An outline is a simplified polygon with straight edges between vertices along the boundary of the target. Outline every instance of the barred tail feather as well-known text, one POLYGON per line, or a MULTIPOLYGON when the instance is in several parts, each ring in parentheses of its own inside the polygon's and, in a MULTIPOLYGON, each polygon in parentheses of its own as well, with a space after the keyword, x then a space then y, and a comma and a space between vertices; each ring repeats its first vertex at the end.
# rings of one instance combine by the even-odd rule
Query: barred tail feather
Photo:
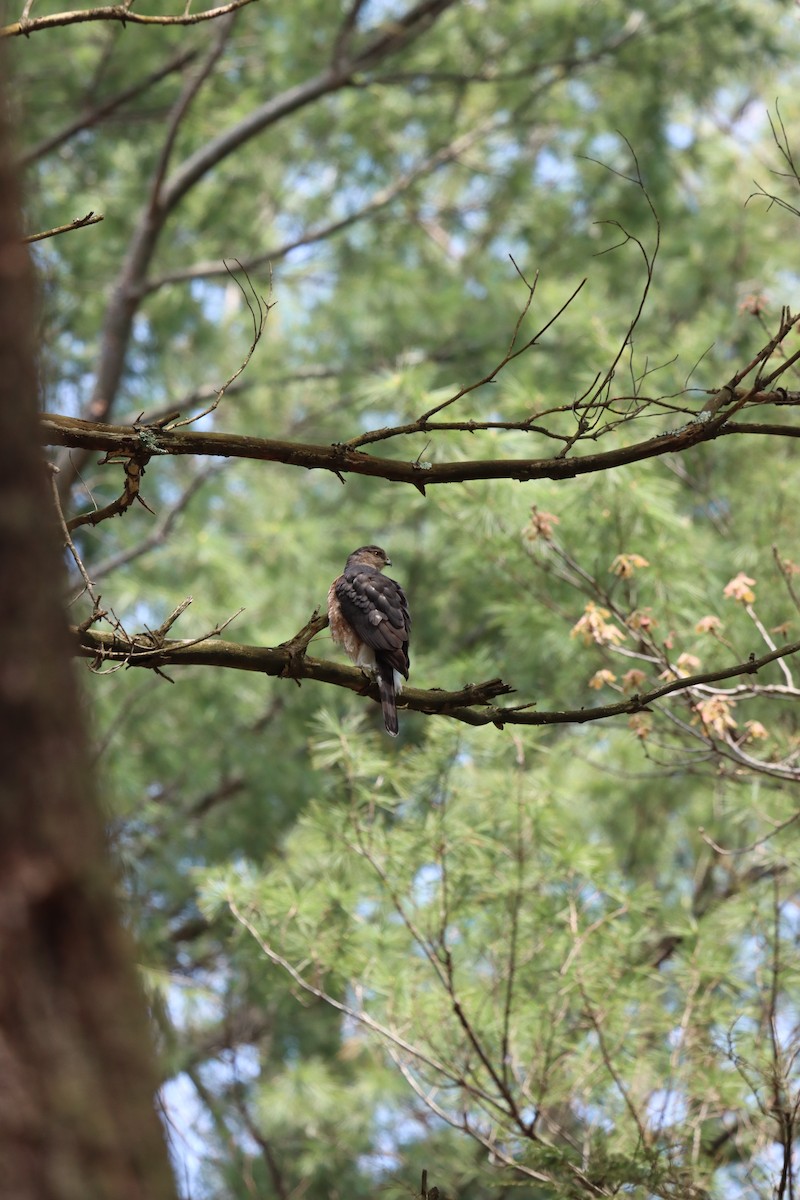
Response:
POLYGON ((396 704, 396 695, 393 676, 394 672, 389 667, 387 679, 382 671, 378 670, 378 683, 381 703, 386 731, 393 736, 397 736, 399 729, 399 725, 396 704))

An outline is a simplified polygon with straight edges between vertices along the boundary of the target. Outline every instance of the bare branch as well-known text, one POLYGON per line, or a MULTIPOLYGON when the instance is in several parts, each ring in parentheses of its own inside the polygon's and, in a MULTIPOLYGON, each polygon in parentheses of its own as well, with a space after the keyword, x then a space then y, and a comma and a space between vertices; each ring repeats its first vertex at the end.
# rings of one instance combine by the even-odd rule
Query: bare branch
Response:
POLYGON ((190 49, 173 56, 161 67, 152 72, 142 80, 81 115, 56 133, 44 139, 22 155, 19 160, 21 166, 27 166, 63 145, 82 130, 94 127, 116 110, 144 93, 167 76, 181 69, 196 57, 197 53, 196 49, 190 49))
MULTIPOLYGON (((690 420, 685 426, 630 445, 619 446, 607 451, 573 457, 520 458, 429 462, 375 457, 345 444, 318 444, 268 439, 208 431, 160 430, 150 433, 147 444, 152 453, 235 458, 279 462, 310 469, 323 469, 339 475, 356 474, 409 484, 424 492, 427 486, 482 479, 557 480, 613 469, 650 458, 683 452, 721 436, 755 434, 775 436, 798 436, 798 429, 791 426, 762 426, 727 422, 727 411, 723 406, 714 418, 690 420)), ((41 443, 130 456, 142 447, 143 430, 151 428, 115 426, 47 413, 41 419, 41 443)), ((416 425, 376 431, 387 437, 407 432, 425 432, 416 425)), ((456 426, 473 430, 484 428, 478 421, 456 426)))
POLYGON ((74 220, 64 225, 42 232, 25 236, 21 239, 24 244, 29 244, 41 241, 68 232, 101 222, 105 217, 101 214, 96 214, 90 211, 86 216, 74 220))
MULTIPOLYGON (((327 625, 327 617, 316 614, 300 634, 276 647, 264 647, 220 641, 217 635, 185 641, 152 641, 151 633, 127 639, 94 629, 74 630, 78 655, 133 666, 157 666, 200 665, 258 672, 271 676, 316 680, 380 699, 376 683, 355 668, 309 657, 304 651, 313 636, 327 625)), ((757 673, 763 667, 800 652, 800 640, 755 658, 720 669, 670 680, 658 687, 614 704, 560 711, 531 711, 534 701, 510 707, 495 706, 492 701, 515 690, 500 678, 469 685, 453 692, 404 687, 400 703, 409 710, 448 717, 475 726, 581 724, 642 712, 667 695, 689 692, 700 685, 757 673)))
POLYGON ((194 496, 206 482, 228 465, 226 460, 212 465, 195 475, 176 502, 161 515, 156 525, 142 541, 133 546, 92 564, 91 572, 95 581, 132 562, 165 543, 178 518, 187 507, 194 496))
POLYGON ((262 937, 253 923, 238 907, 233 900, 229 898, 228 906, 233 916, 250 934, 270 961, 288 974, 301 989, 321 1000, 358 1023, 378 1034, 388 1042, 407 1053, 414 1059, 422 1062, 447 1079, 451 1074, 446 1065, 433 1058, 400 1036, 387 1026, 381 1024, 361 1009, 357 1009, 338 1000, 322 989, 309 981, 287 960, 282 956, 262 937))
MULTIPOLYGON (((104 520, 124 513, 136 501, 152 512, 140 494, 140 485, 149 457, 148 452, 142 451, 127 459, 124 464, 125 483, 121 495, 100 509, 95 509, 72 518, 67 523, 67 528, 71 531, 84 525, 96 526, 104 520)), ((117 461, 116 455, 110 454, 101 462, 105 463, 117 461)))
MULTIPOLYGON (((56 479, 59 469, 50 464, 51 481, 56 513, 65 545, 69 551, 84 583, 84 589, 93 603, 93 610, 92 623, 104 615, 101 611, 100 602, 100 596, 94 591, 94 584, 89 576, 85 566, 71 538, 69 527, 65 520, 61 506, 56 479)), ((86 631, 82 625, 81 630, 86 631)))
POLYGON ((198 68, 187 81, 171 111, 168 119, 166 134, 159 153, 154 172, 149 185, 151 210, 157 210, 160 205, 160 194, 162 185, 180 127, 195 99, 211 74, 223 51, 232 31, 235 18, 232 11, 227 19, 219 22, 216 36, 208 52, 198 68))
MULTIPOLYGON (((467 1134, 490 1152, 493 1161, 498 1161, 525 1177, 551 1184, 555 1181, 552 1176, 536 1170, 507 1153, 491 1139, 484 1136, 468 1120, 465 1113, 460 1119, 437 1103, 437 1097, 441 1089, 437 1087, 424 1087, 394 1049, 389 1045, 386 1050, 409 1085, 425 1106, 439 1118, 454 1128, 467 1134)), ((569 1164, 570 1170, 584 1182, 585 1178, 576 1166, 569 1164)), ((599 1189, 589 1186, 589 1194, 599 1194, 599 1189)))
MULTIPOLYGON (((141 301, 141 289, 167 219, 184 196, 210 171, 242 145, 268 128, 324 96, 350 86, 355 73, 367 70, 421 36, 457 0, 421 0, 399 20, 380 26, 356 57, 337 68, 328 67, 318 74, 269 99, 201 147, 159 185, 155 201, 152 193, 140 212, 125 258, 112 290, 103 325, 99 360, 87 412, 96 419, 108 416, 117 397, 136 311, 141 301)), ((81 465, 81 455, 65 463, 59 482, 62 495, 67 491, 81 465)), ((158 166, 154 178, 160 180, 161 170, 158 166)), ((230 13, 241 4, 226 7, 230 13)), ((215 10, 215 15, 225 15, 221 10, 215 10)))
POLYGON ((274 305, 270 304, 256 292, 246 270, 237 262, 238 266, 242 269, 252 296, 252 301, 246 290, 226 264, 224 264, 229 275, 241 292, 251 316, 253 325, 253 336, 247 352, 240 365, 217 391, 211 403, 199 413, 191 417, 175 421, 167 427, 172 430, 192 424, 215 411, 223 397, 246 369, 263 335, 270 310, 274 305))
POLYGON ((358 55, 337 68, 329 67, 317 75, 269 100, 200 148, 183 163, 166 183, 162 200, 165 209, 170 212, 189 189, 221 161, 241 145, 276 122, 328 94, 349 85, 355 73, 366 70, 390 54, 395 53, 426 31, 437 17, 454 4, 457 0, 423 0, 399 20, 382 27, 358 55))
MULTIPOLYGON (((343 217, 308 230, 296 237, 243 259, 238 263, 245 272, 251 272, 264 265, 285 258, 295 250, 326 240, 379 212, 405 193, 418 181, 447 163, 455 160, 490 132, 507 124, 493 117, 448 143, 399 176, 390 184, 378 190, 360 207, 343 217)), ((145 296, 167 285, 221 277, 227 273, 227 268, 221 260, 206 260, 189 267, 143 281, 139 290, 140 296, 145 296)))
POLYGON ((584 1002, 585 1011, 597 1037, 599 1049, 605 1066, 623 1100, 625 1106, 636 1128, 638 1136, 638 1148, 649 1159, 652 1155, 646 1128, 641 1116, 632 1100, 630 1092, 616 1066, 606 1041, 601 1015, 591 1002, 582 981, 579 981, 579 989, 584 1002))
POLYGON ((24 35, 28 36, 32 33, 63 26, 88 22, 107 21, 129 24, 168 26, 194 25, 206 21, 216 19, 249 5, 255 0, 230 0, 226 4, 195 14, 186 12, 178 16, 156 15, 143 15, 131 10, 127 3, 89 9, 65 12, 37 18, 19 20, 0 28, 0 39, 24 35))
MULTIPOLYGON (((520 328, 534 297, 538 275, 534 279, 533 284, 528 284, 520 274, 528 289, 528 297, 515 326, 507 353, 489 373, 481 379, 462 388, 452 396, 424 413, 414 424, 422 431, 432 416, 460 399, 464 396, 494 381, 503 368, 536 345, 539 340, 563 314, 585 285, 585 278, 577 285, 555 313, 545 323, 538 331, 521 346, 517 345, 520 328)), ((354 440, 348 444, 357 445, 372 440, 368 434, 354 440)))

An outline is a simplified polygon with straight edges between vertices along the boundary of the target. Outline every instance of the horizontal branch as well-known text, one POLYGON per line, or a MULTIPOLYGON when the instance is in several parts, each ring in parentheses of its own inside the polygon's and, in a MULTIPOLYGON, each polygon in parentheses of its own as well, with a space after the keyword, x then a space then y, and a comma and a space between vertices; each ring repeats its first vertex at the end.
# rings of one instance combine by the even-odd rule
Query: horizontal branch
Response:
MULTIPOLYGON (((217 432, 160 429, 149 426, 116 426, 48 413, 41 418, 41 440, 44 445, 74 448, 133 458, 144 449, 152 455, 190 455, 278 462, 308 469, 328 470, 341 477, 348 474, 364 475, 412 485, 424 493, 426 486, 484 479, 559 480, 612 469, 651 458, 684 451, 726 434, 744 434, 751 431, 747 424, 726 425, 724 412, 706 420, 690 421, 685 427, 625 446, 598 453, 530 459, 520 458, 426 462, 378 457, 342 444, 320 444, 284 441, 217 432)), ((755 427, 752 432, 765 432, 755 427)))
MULTIPOLYGON (((180 640, 166 640, 158 647, 153 647, 150 633, 129 642, 117 634, 93 629, 74 628, 72 632, 77 641, 77 651, 80 656, 95 659, 98 665, 111 662, 124 662, 128 665, 162 669, 184 665, 196 665, 256 672, 275 677, 315 680, 370 696, 376 702, 380 701, 377 685, 356 668, 310 657, 305 652, 309 633, 313 635, 327 625, 327 616, 315 616, 304 631, 291 640, 276 647, 265 647, 226 642, 215 636, 188 645, 180 640)), ((426 690, 404 687, 401 699, 403 706, 417 711, 448 715, 449 709, 485 704, 514 690, 498 678, 478 684, 468 684, 452 693, 437 689, 426 690)))
MULTIPOLYGON (((220 46, 214 47, 196 76, 178 100, 168 124, 165 142, 147 187, 147 195, 133 226, 131 238, 117 277, 111 287, 100 336, 100 351, 94 374, 94 382, 84 412, 96 418, 108 417, 116 401, 130 344, 135 314, 142 299, 138 292, 149 271, 166 221, 189 191, 233 153, 259 134, 326 96, 354 85, 354 79, 420 38, 456 0, 420 0, 400 18, 379 24, 352 59, 325 66, 310 78, 293 83, 281 93, 273 95, 220 131, 207 142, 199 146, 164 178, 176 132, 175 119, 186 113, 186 103, 206 76, 220 46)), ((81 471, 83 456, 78 453, 65 462, 59 481, 60 491, 63 498, 81 471)))
POLYGON ((199 13, 186 13, 174 16, 141 14, 131 10, 126 3, 83 10, 69 11, 36 18, 20 20, 0 28, 0 38, 14 37, 73 24, 101 21, 115 21, 123 24, 158 25, 162 26, 191 25, 217 18, 251 4, 255 0, 230 0, 230 2, 199 13))
MULTIPOLYGON (((305 651, 311 639, 327 625, 327 616, 316 614, 294 638, 274 648, 226 642, 215 636, 196 641, 163 640, 154 648, 152 632, 129 641, 115 633, 79 627, 72 630, 79 656, 95 659, 96 663, 115 662, 152 669, 193 665, 251 671, 277 677, 314 680, 363 694, 379 702, 378 686, 356 668, 308 656, 305 651)), ((731 666, 669 681, 650 691, 613 704, 561 711, 532 711, 532 703, 507 707, 497 706, 492 701, 515 690, 499 677, 453 691, 404 687, 400 700, 401 707, 431 715, 445 716, 475 726, 582 724, 645 711, 663 697, 742 675, 754 675, 765 666, 800 652, 800 640, 731 666)))

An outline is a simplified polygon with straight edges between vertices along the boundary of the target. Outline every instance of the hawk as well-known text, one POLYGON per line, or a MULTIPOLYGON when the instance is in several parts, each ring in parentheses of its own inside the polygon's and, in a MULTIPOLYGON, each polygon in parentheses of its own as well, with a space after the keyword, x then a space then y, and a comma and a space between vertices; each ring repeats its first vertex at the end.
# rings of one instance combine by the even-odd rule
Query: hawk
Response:
POLYGON ((328 613, 333 640, 341 645, 356 665, 376 675, 386 731, 394 737, 399 733, 396 698, 402 688, 403 677, 408 678, 409 670, 408 644, 411 621, 405 594, 397 582, 381 573, 391 561, 383 549, 373 544, 359 548, 349 555, 342 575, 333 582, 328 592, 328 613))

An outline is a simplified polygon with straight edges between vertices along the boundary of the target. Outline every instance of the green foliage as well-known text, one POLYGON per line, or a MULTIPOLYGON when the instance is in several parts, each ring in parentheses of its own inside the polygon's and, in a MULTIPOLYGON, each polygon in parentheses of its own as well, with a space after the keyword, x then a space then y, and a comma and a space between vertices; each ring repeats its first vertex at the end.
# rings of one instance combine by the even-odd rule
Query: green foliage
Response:
POLYGON ((602 1178, 608 1187, 639 1185, 661 1195, 698 1195, 713 1182, 713 1165, 701 1157, 687 1175, 686 1165, 705 1130, 707 1114, 746 1110, 752 1102, 764 1008, 763 980, 773 954, 773 897, 768 889, 734 891, 711 880, 712 897, 701 913, 686 892, 671 894, 657 874, 692 851, 702 859, 697 838, 640 840, 630 862, 622 862, 620 840, 600 836, 591 808, 603 809, 599 795, 584 796, 564 782, 562 767, 533 752, 529 763, 516 739, 430 727, 424 743, 407 757, 391 755, 362 727, 325 718, 314 750, 323 790, 283 843, 281 856, 266 873, 250 870, 208 879, 206 893, 211 912, 226 903, 294 982, 300 963, 305 987, 345 999, 349 1037, 367 1048, 377 1031, 417 1092, 433 1100, 439 1116, 492 1144, 499 1164, 515 1162, 522 1177, 546 1175, 577 1194, 602 1178), (657 968, 666 936, 680 941, 681 953, 657 968), (748 963, 742 960, 745 927, 748 963))
MULTIPOLYGON (((796 1104, 796 1011, 795 690, 774 662, 760 671, 755 695, 723 689, 664 698, 630 719, 496 729, 403 711, 398 745, 381 735, 374 705, 352 692, 236 671, 182 668, 166 680, 102 665, 84 683, 128 919, 136 932, 163 1057, 167 1104, 179 1129, 196 1122, 203 1145, 175 1149, 197 1197, 410 1195, 424 1167, 444 1196, 475 1200, 513 1188, 536 1200, 570 1196, 725 1197, 777 1188, 786 1120, 796 1104), (173 1099, 177 1079, 199 1107, 173 1099)), ((168 219, 142 279, 113 419, 165 410, 200 411, 243 360, 252 336, 249 312, 221 262, 248 261, 253 285, 274 305, 253 361, 203 427, 275 438, 336 443, 416 416, 493 371, 506 352, 536 271, 536 295, 519 333, 532 338, 586 276, 586 287, 535 347, 441 415, 455 421, 533 422, 531 430, 422 433, 382 444, 381 453, 409 461, 554 456, 564 444, 540 431, 543 410, 561 439, 576 434, 574 402, 615 364, 614 387, 631 401, 603 448, 683 425, 679 392, 719 386, 759 350, 798 283, 785 249, 797 218, 747 197, 779 161, 763 114, 777 93, 790 136, 797 128, 795 23, 788 3, 476 3, 453 4, 424 35, 329 95, 274 122, 203 176, 168 219), (665 402, 639 422, 633 399, 644 390, 665 402), (659 237, 647 306, 631 331, 659 237)), ((275 646, 303 627, 355 545, 386 544, 412 605, 412 686, 449 689, 501 675, 536 712, 585 710, 657 688, 674 677, 744 663, 798 628, 793 599, 798 467, 790 440, 727 437, 685 455, 557 482, 484 481, 417 491, 362 477, 335 478, 268 463, 230 461, 200 484, 196 463, 153 456, 141 487, 149 506, 73 534, 104 601, 128 628, 156 628, 188 594, 196 599, 172 633, 198 639, 244 606, 225 637, 275 646), (144 553, 143 538, 174 508, 174 524, 144 553)), ((89 396, 110 298, 147 203, 171 111, 218 34, 210 25, 174 30, 78 25, 16 45, 22 152, 189 49, 197 56, 31 165, 27 218, 32 230, 102 210, 103 224, 40 244, 44 407, 76 414, 89 396)), ((326 0, 242 9, 216 65, 179 124, 167 173, 262 104, 328 69, 345 6, 326 0)), ((106 503, 121 491, 121 469, 88 461, 72 496, 77 511, 106 503)), ((363 5, 355 41, 391 23, 405 5, 363 5)), ((324 631, 308 651, 321 659, 337 654, 324 631)))

